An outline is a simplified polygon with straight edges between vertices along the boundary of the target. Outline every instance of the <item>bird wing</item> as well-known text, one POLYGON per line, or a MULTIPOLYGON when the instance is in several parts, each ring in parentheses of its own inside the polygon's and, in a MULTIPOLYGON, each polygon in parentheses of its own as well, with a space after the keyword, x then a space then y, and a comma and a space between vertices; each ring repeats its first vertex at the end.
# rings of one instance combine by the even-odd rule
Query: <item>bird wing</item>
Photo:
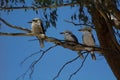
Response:
POLYGON ((95 39, 92 33, 91 34, 92 38, 95 43, 95 39))
POLYGON ((76 43, 78 43, 78 40, 76 36, 72 34, 71 36, 73 37, 76 43))
POLYGON ((84 33, 82 37, 83 41, 83 43, 90 46, 94 46, 95 44, 94 40, 95 42, 95 40, 91 32, 88 32, 84 33))
POLYGON ((45 30, 44 29, 42 21, 41 24, 40 24, 42 29, 41 33, 42 31, 42 34, 45 34, 45 30))

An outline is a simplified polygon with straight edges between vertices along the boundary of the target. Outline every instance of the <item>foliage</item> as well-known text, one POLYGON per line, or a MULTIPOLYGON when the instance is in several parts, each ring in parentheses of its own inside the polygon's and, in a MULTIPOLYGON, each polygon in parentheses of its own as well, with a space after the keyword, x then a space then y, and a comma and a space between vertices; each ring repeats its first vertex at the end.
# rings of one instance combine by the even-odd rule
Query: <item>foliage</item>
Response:
POLYGON ((23 0, 1 0, 0 3, 1 7, 11 7, 16 6, 21 3, 23 6, 25 3, 25 1, 23 0))

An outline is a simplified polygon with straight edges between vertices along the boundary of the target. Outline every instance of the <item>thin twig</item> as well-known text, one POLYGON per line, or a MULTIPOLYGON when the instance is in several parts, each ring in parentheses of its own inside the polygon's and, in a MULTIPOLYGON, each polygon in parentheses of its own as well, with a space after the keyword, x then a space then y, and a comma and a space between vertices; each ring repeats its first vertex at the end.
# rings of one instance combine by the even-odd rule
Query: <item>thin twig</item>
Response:
MULTIPOLYGON (((32 75, 34 71, 34 67, 35 67, 35 65, 39 62, 40 62, 41 59, 43 58, 43 56, 45 55, 45 53, 52 49, 52 48, 56 47, 57 45, 52 46, 47 49, 45 51, 42 51, 42 55, 36 60, 32 62, 28 69, 26 70, 26 72, 23 73, 21 76, 18 77, 16 80, 19 80, 22 77, 22 79, 24 79, 29 70, 30 71, 29 77, 31 80, 32 75)), ((33 55, 28 56, 28 58, 25 58, 28 59, 30 57, 36 54, 35 53, 33 55)), ((25 59, 24 61, 26 61, 25 59)), ((37 54, 37 53, 36 53, 37 54)))
POLYGON ((44 54, 42 52, 42 54, 37 60, 33 61, 29 67, 26 71, 27 72, 25 72, 15 80, 19 80, 22 76, 22 78, 24 80, 26 75, 30 70, 29 78, 31 79, 32 77, 32 73, 33 75, 35 65, 43 58, 44 54))
POLYGON ((24 62, 33 56, 43 51, 44 50, 40 50, 40 51, 34 53, 25 58, 20 64, 20 65, 24 64, 24 62))
POLYGON ((45 53, 52 49, 53 48, 57 46, 58 45, 54 45, 54 46, 49 47, 47 50, 43 51, 41 56, 36 60, 33 62, 32 63, 30 66, 30 67, 31 73, 30 71, 29 77, 31 78, 34 71, 34 68, 37 63, 41 60, 45 53))
POLYGON ((78 56, 73 59, 65 63, 60 69, 57 74, 52 80, 53 80, 57 79, 62 71, 65 67, 66 66, 79 58, 79 56, 78 56))
POLYGON ((27 40, 30 41, 34 41, 39 39, 33 39, 31 40, 27 40))
POLYGON ((3 19, 1 17, 0 20, 1 21, 9 27, 20 30, 27 32, 31 33, 30 32, 32 31, 26 28, 23 28, 18 26, 14 26, 9 23, 3 19))
POLYGON ((88 55, 90 53, 87 53, 87 54, 82 62, 82 63, 78 69, 73 73, 71 74, 68 80, 72 80, 70 79, 79 72, 82 68, 88 55))
POLYGON ((28 73, 29 69, 29 68, 25 71, 27 72, 25 72, 21 75, 19 77, 18 76, 16 80, 19 80, 21 77, 22 79, 23 80, 25 79, 25 75, 28 73))

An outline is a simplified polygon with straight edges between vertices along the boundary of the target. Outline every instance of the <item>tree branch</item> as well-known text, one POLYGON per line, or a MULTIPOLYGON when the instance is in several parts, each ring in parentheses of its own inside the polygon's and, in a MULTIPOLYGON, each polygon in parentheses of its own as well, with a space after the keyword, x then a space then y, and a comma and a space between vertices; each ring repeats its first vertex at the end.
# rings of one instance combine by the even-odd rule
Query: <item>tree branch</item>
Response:
POLYGON ((62 71, 65 67, 66 66, 79 58, 79 56, 78 56, 73 59, 65 63, 60 69, 57 74, 52 80, 53 80, 57 79, 62 71))
POLYGON ((87 54, 82 62, 82 63, 78 69, 73 73, 71 74, 68 80, 72 80, 70 79, 79 72, 82 68, 88 55, 90 53, 87 53, 87 54))
MULTIPOLYGON (((44 40, 48 42, 54 42, 52 43, 65 47, 63 48, 67 48, 75 51, 85 50, 85 47, 90 47, 91 48, 92 47, 94 51, 101 51, 102 52, 107 50, 108 51, 112 51, 107 49, 108 48, 104 49, 103 49, 99 47, 89 46, 78 43, 76 43, 65 41, 64 42, 60 40, 50 37, 45 36, 44 40)), ((43 38, 43 35, 41 34, 25 33, 8 33, 0 32, 0 36, 38 36, 42 38, 43 38)), ((28 32, 31 32, 31 30, 23 28, 16 26, 14 26, 10 24, 1 18, 0 19, 1 21, 10 27, 13 28, 21 30, 28 32)))
MULTIPOLYGON (((0 32, 0 36, 35 36, 35 34, 29 33, 8 33, 0 32)), ((37 36, 38 36, 38 35, 37 34, 37 36)))
POLYGON ((0 10, 10 10, 23 9, 40 9, 53 8, 62 7, 74 5, 79 4, 78 2, 73 2, 75 3, 62 4, 58 5, 46 6, 37 6, 39 7, 33 6, 27 6, 15 7, 0 7, 0 10))
MULTIPOLYGON (((92 46, 88 46, 80 43, 76 43, 67 41, 61 40, 51 37, 49 37, 45 36, 44 40, 48 42, 52 42, 52 43, 62 46, 62 47, 70 49, 74 51, 78 51, 85 50, 85 47, 93 48, 93 51, 100 51, 98 52, 110 51, 111 53, 111 50, 107 49, 108 48, 104 49, 99 47, 92 46)), ((42 34, 38 34, 26 33, 6 33, 0 32, 0 36, 38 36, 42 37, 42 34)), ((114 51, 113 50, 113 52, 114 52, 114 51)))
MULTIPOLYGON (((22 77, 23 80, 28 72, 29 71, 30 71, 29 76, 30 80, 32 77, 32 73, 33 75, 35 65, 39 62, 40 62, 40 61, 43 57, 45 54, 46 53, 53 48, 57 46, 58 45, 55 45, 50 47, 44 51, 42 49, 42 54, 37 60, 33 61, 29 67, 26 71, 27 72, 25 72, 15 80, 18 80, 22 77)), ((25 60, 21 62, 23 63, 29 58, 38 53, 33 53, 33 54, 24 59, 25 60)), ((40 50, 39 52, 41 52, 40 50)))
POLYGON ((27 32, 29 32, 30 34, 31 30, 17 26, 14 26, 9 23, 3 19, 1 17, 0 20, 1 21, 9 27, 12 28, 20 30, 27 32))
POLYGON ((39 53, 43 52, 45 51, 41 50, 39 51, 34 53, 24 59, 20 64, 21 65, 25 62, 30 58, 35 55, 39 53))
POLYGON ((31 73, 30 71, 29 77, 31 78, 34 71, 34 68, 37 63, 40 62, 41 59, 43 58, 44 54, 53 48, 57 46, 58 45, 55 45, 48 48, 48 49, 42 52, 42 54, 38 59, 33 62, 32 63, 30 66, 30 67, 31 73))

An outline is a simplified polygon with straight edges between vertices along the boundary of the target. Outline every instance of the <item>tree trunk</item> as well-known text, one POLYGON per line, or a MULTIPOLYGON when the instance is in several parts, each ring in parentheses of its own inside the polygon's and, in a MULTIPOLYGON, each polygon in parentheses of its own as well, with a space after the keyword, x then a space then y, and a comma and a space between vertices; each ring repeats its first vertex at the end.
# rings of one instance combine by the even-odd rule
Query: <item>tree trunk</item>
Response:
POLYGON ((94 25, 95 25, 96 32, 100 43, 101 48, 107 49, 106 48, 110 51, 103 51, 102 53, 106 60, 112 70, 112 71, 116 77, 118 79, 116 80, 120 80, 120 46, 117 42, 115 37, 113 33, 112 24, 111 26, 109 22, 110 21, 106 22, 105 18, 101 15, 97 9, 91 9, 90 13, 91 13, 94 25))

